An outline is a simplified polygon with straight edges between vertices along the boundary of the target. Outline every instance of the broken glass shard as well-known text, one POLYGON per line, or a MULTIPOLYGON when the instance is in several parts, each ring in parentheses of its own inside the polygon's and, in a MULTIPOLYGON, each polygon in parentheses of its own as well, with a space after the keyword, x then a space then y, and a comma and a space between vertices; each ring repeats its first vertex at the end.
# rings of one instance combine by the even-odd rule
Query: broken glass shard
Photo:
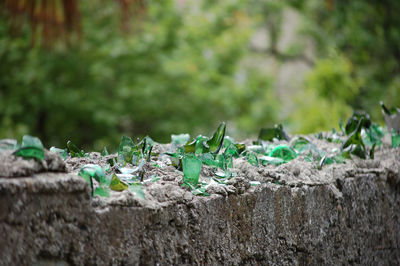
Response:
POLYGON ((207 141, 208 147, 209 145, 210 152, 214 153, 218 153, 218 152, 222 146, 225 134, 226 129, 226 125, 225 122, 222 122, 216 131, 213 135, 211 139, 207 141))
POLYGON ((258 159, 256 154, 250 151, 249 150, 246 154, 246 158, 248 162, 252 165, 257 167, 259 166, 258 159))
POLYGON ((54 147, 51 147, 50 150, 50 152, 58 153, 64 160, 66 159, 68 154, 68 150, 66 149, 62 149, 54 147))
POLYGON ((391 137, 392 147, 395 148, 400 147, 400 133, 396 132, 393 128, 392 130, 391 137))
POLYGON ((260 140, 269 141, 273 141, 274 137, 275 138, 279 140, 285 140, 289 141, 289 138, 285 131, 284 132, 283 127, 280 123, 279 125, 276 125, 272 128, 262 128, 259 133, 258 139, 260 140))
POLYGON ((13 150, 17 149, 17 140, 13 139, 4 139, 0 140, 0 151, 3 150, 13 150))
POLYGON ((143 199, 145 198, 145 194, 142 188, 142 185, 139 183, 134 183, 136 184, 131 184, 129 187, 129 191, 130 191, 134 194, 143 199))
POLYGON ((184 173, 183 179, 183 183, 186 184, 190 184, 194 186, 197 186, 201 170, 202 163, 200 159, 197 158, 196 155, 192 154, 187 154, 183 157, 182 161, 183 175, 184 173))
POLYGON ((190 138, 190 135, 188 134, 181 134, 177 135, 171 135, 171 139, 172 145, 177 146, 182 145, 188 142, 190 138))
POLYGON ((116 191, 122 191, 128 189, 128 184, 127 184, 122 181, 114 174, 111 181, 110 185, 110 189, 116 191))
POLYGON ((67 141, 67 147, 69 152, 72 158, 73 157, 83 157, 85 156, 85 152, 82 150, 81 150, 75 145, 70 141, 67 141))
POLYGON ((85 164, 80 170, 78 174, 78 175, 84 177, 87 181, 89 177, 92 178, 93 178, 99 182, 101 184, 109 185, 110 181, 108 177, 105 174, 101 166, 94 164, 85 164))
POLYGON ((301 153, 305 150, 306 150, 308 146, 309 146, 311 142, 306 137, 300 136, 299 137, 295 137, 291 142, 291 145, 290 145, 293 149, 299 153, 301 153))
POLYGON ((284 160, 280 158, 276 158, 268 156, 261 156, 259 159, 263 166, 268 165, 266 164, 279 165, 285 163, 285 161, 284 160))
POLYGON ((34 158, 39 160, 43 160, 44 158, 44 150, 43 146, 41 142, 37 137, 33 137, 28 135, 24 135, 22 141, 21 147, 16 151, 14 153, 15 156, 17 156, 25 158, 34 158))
POLYGON ((97 195, 103 197, 108 197, 110 196, 110 192, 108 187, 102 186, 98 186, 100 187, 97 187, 94 191, 93 195, 95 196, 97 195))
POLYGON ((279 158, 286 162, 288 162, 296 158, 297 156, 296 152, 291 148, 285 145, 280 145, 275 148, 275 149, 271 151, 270 155, 269 155, 270 157, 279 158))
POLYGON ((138 150, 136 146, 130 137, 124 136, 123 136, 120 143, 118 150, 118 155, 117 160, 120 164, 124 165, 127 163, 132 163, 132 158, 134 150, 138 150))

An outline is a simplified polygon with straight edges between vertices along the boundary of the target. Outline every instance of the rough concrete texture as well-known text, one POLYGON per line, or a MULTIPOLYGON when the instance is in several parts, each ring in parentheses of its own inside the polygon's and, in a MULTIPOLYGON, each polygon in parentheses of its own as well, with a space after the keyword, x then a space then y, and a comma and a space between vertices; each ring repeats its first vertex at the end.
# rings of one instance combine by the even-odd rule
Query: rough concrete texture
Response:
MULTIPOLYGON (((66 162, 70 173, 38 173, 29 177, 9 178, 0 178, 0 265, 165 265, 196 264, 215 265, 324 265, 344 264, 367 265, 400 265, 400 149, 389 149, 383 146, 377 150, 375 160, 357 160, 326 166, 320 170, 298 158, 289 163, 280 166, 254 167, 240 160, 234 161, 234 168, 237 174, 225 188, 211 187, 209 197, 196 196, 179 186, 181 175, 170 167, 159 181, 144 186, 146 198, 142 199, 128 191, 115 192, 108 198, 90 197, 89 187, 85 181, 76 175, 79 163, 76 158, 66 162), (249 187, 248 180, 260 180, 262 185, 249 187)), ((80 160, 96 162, 97 156, 80 160)))

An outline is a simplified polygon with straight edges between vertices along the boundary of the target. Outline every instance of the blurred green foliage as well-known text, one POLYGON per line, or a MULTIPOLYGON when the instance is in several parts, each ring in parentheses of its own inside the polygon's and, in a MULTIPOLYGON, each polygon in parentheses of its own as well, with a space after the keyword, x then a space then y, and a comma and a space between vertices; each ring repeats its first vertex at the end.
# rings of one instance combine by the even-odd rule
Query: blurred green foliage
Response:
POLYGON ((259 124, 274 123, 274 105, 264 105, 271 95, 272 84, 269 78, 239 65, 240 59, 245 55, 248 40, 252 32, 252 23, 241 0, 234 0, 211 4, 194 2, 184 10, 177 8, 173 1, 162 1, 150 5, 140 31, 124 35, 119 29, 120 11, 116 1, 96 1, 81 1, 83 35, 79 44, 69 47, 61 43, 51 49, 45 49, 38 46, 31 47, 29 26, 24 24, 20 35, 10 36, 10 21, 4 12, 0 18, 0 71, 2 75, 0 82, 1 93, 0 102, 0 138, 8 137, 17 138, 26 133, 37 135, 48 145, 65 146, 65 141, 70 139, 79 146, 93 145, 98 151, 105 145, 118 143, 122 134, 138 137, 148 134, 157 141, 169 141, 172 133, 188 132, 193 134, 210 131, 222 120, 229 121, 231 126, 244 129, 239 132, 256 132, 259 124))
MULTIPOLYGON (((327 1, 309 0, 303 2, 299 9, 304 16, 303 33, 307 36, 311 36, 317 50, 317 59, 313 69, 306 82, 306 87, 311 89, 319 100, 312 105, 316 106, 328 101, 333 107, 326 111, 333 112, 340 116, 345 113, 349 113, 348 109, 363 109, 369 112, 373 120, 384 121, 378 105, 379 100, 398 106, 400 102, 400 29, 400 1, 395 0, 375 1, 349 1, 341 0, 327 1)), ((321 115, 320 111, 312 114, 317 117, 321 115)), ((311 108, 308 104, 299 109, 311 108)), ((314 130, 314 127, 308 127, 306 131, 314 130)))
POLYGON ((215 1, 179 1, 169 0, 149 2, 145 18, 128 33, 121 32, 121 11, 116 1, 80 1, 82 35, 78 43, 59 42, 50 49, 31 44, 31 29, 28 23, 15 24, 6 11, 0 9, 0 138, 19 138, 25 134, 37 135, 49 146, 64 147, 67 140, 71 140, 80 147, 100 150, 105 145, 117 146, 121 135, 140 137, 148 134, 157 141, 170 141, 170 134, 185 133, 209 133, 222 121, 228 121, 228 130, 238 138, 257 133, 259 128, 273 125, 280 116, 281 107, 274 90, 275 77, 258 66, 242 62, 255 54, 249 47, 249 41, 257 27, 265 27, 268 31, 268 54, 281 64, 295 60, 303 60, 312 67, 303 85, 299 83, 294 110, 284 119, 292 130, 305 133, 320 130, 328 130, 342 118, 348 117, 353 109, 364 109, 370 113, 373 120, 382 120, 378 103, 381 99, 389 106, 399 106, 400 99, 400 2, 395 0, 377 1, 355 1, 283 0, 243 1, 237 0, 215 1), (305 45, 302 40, 281 51, 279 45, 284 18, 283 13, 288 9, 294 10, 301 15, 301 35, 312 41, 315 54, 311 59, 305 56, 305 45), (178 2, 186 3, 182 8, 178 2))

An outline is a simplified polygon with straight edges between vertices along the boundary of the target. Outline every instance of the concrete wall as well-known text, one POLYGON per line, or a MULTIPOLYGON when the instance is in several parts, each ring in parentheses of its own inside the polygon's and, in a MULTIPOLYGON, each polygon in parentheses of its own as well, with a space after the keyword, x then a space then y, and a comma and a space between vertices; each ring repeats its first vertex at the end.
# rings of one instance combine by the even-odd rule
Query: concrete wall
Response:
POLYGON ((84 180, 72 174, 40 174, 27 178, 0 178, 0 265, 69 265, 146 265, 197 264, 214 265, 218 264, 233 265, 322 265, 345 264, 368 265, 400 265, 400 207, 399 170, 357 169, 328 184, 286 186, 268 183, 250 189, 243 194, 231 194, 225 197, 215 194, 208 197, 197 197, 157 204, 146 203, 127 191, 108 199, 90 198, 88 187, 84 180))

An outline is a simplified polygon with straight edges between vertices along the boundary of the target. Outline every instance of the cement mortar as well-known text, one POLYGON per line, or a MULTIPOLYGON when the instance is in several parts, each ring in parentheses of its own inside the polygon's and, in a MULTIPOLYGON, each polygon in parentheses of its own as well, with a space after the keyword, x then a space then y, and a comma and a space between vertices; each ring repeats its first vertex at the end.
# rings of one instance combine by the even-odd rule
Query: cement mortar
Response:
MULTIPOLYGON (((80 165, 87 163, 104 163, 102 158, 95 154, 88 158, 73 158, 66 161, 67 173, 41 173, 29 172, 30 177, 14 177, 0 178, 0 265, 175 265, 179 264, 234 265, 323 265, 344 264, 367 265, 400 265, 400 149, 388 149, 385 145, 377 149, 375 160, 350 160, 343 164, 332 164, 318 171, 313 164, 305 162, 300 158, 279 166, 254 167, 241 159, 235 160, 233 171, 238 175, 230 180, 228 186, 213 185, 208 188, 209 197, 194 196, 190 191, 180 188, 182 175, 171 167, 159 168, 147 165, 148 172, 161 176, 160 181, 144 184, 145 200, 128 191, 115 192, 108 198, 90 197, 90 190, 85 180, 77 176, 80 165), (250 187, 249 180, 258 180, 262 185, 250 187)), ((201 178, 205 178, 212 170, 204 167, 201 178)))

